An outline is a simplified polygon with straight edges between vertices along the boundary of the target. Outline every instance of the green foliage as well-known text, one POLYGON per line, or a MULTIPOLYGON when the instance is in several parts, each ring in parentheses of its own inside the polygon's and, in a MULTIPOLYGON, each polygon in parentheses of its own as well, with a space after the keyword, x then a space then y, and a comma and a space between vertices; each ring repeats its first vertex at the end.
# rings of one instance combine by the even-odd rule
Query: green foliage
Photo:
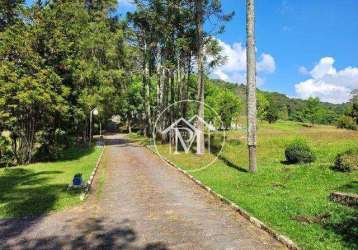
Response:
POLYGON ((225 88, 225 86, 216 85, 214 82, 208 85, 206 93, 206 103, 209 107, 214 109, 217 113, 213 113, 210 109, 207 109, 206 114, 206 119, 213 122, 217 115, 219 115, 225 129, 229 129, 232 123, 236 117, 238 117, 241 110, 242 103, 240 99, 232 90, 225 88))
MULTIPOLYGON (((180 1, 180 12, 168 1, 135 1, 136 9, 133 13, 129 13, 127 21, 120 21, 113 11, 116 6, 115 0, 95 1, 40 1, 30 6, 18 0, 0 2, 0 129, 10 131, 9 137, 13 161, 18 164, 31 162, 34 156, 38 159, 59 159, 62 151, 74 141, 85 143, 89 140, 89 113, 95 106, 100 112, 94 119, 95 123, 105 123, 113 114, 121 116, 121 120, 129 128, 136 126, 148 133, 158 114, 166 107, 175 102, 187 99, 196 100, 198 92, 197 76, 193 69, 195 62, 194 57, 198 53, 196 13, 196 1, 180 1)), ((349 116, 356 117, 356 106, 352 105, 348 107, 321 103, 317 100, 297 100, 278 93, 270 93, 258 90, 257 95, 258 118, 273 122, 278 119, 308 121, 315 123, 331 123, 336 121, 337 115, 345 111, 349 116)), ((229 128, 232 122, 245 113, 246 90, 244 85, 232 84, 217 80, 211 80, 204 76, 206 102, 216 110, 223 120, 225 128, 229 128)), ((201 37, 206 52, 203 59, 205 75, 210 68, 221 64, 226 60, 220 53, 220 44, 204 27, 201 37)), ((220 1, 202 1, 203 20, 217 19, 218 25, 212 28, 219 33, 223 31, 222 24, 231 19, 233 13, 224 14, 220 1)), ((182 104, 168 116, 163 123, 169 123, 180 116, 191 116, 197 113, 197 106, 182 104)), ((204 117, 214 123, 214 115, 207 111, 204 117)), ((169 124, 160 124, 163 128, 169 124)))
POLYGON ((1 135, 0 136, 0 168, 2 167, 6 167, 12 165, 12 161, 13 157, 12 152, 10 149, 11 145, 10 146, 10 141, 8 137, 1 135))
POLYGON ((303 113, 304 119, 308 121, 312 124, 314 124, 318 122, 319 118, 318 119, 320 108, 320 102, 319 98, 315 98, 311 97, 307 100, 303 113))
POLYGON ((354 170, 358 170, 358 148, 353 148, 355 149, 350 149, 344 152, 337 155, 335 161, 335 166, 334 164, 335 169, 346 172, 350 172, 354 170))
POLYGON ((257 114, 258 118, 263 119, 265 119, 266 113, 267 115, 267 110, 269 107, 270 103, 268 99, 263 93, 259 92, 257 92, 257 114))
POLYGON ((347 129, 356 130, 358 129, 358 127, 355 121, 352 117, 348 116, 342 116, 342 117, 338 119, 337 123, 337 127, 339 128, 343 128, 347 129))
POLYGON ((264 117, 264 120, 268 121, 269 123, 273 123, 277 121, 279 118, 279 111, 277 107, 275 105, 271 104, 272 105, 269 105, 266 111, 266 113, 264 117))
MULTIPOLYGON (((267 92, 257 89, 257 117, 264 120, 269 105, 274 105, 278 113, 278 119, 285 120, 289 120, 303 122, 312 122, 318 124, 335 124, 340 116, 346 113, 350 113, 351 109, 347 110, 351 104, 335 104, 320 102, 317 109, 312 107, 312 99, 306 100, 291 98, 287 97, 286 95, 274 92, 267 92)), ((246 94, 246 89, 245 85, 237 85, 231 84, 234 87, 235 91, 244 102, 245 104, 246 94)))
POLYGON ((353 104, 351 115, 354 120, 355 120, 356 124, 358 124, 358 97, 357 99, 353 104))
POLYGON ((345 113, 338 119, 337 120, 336 124, 338 128, 342 128, 354 130, 358 130, 358 90, 353 90, 352 93, 352 98, 350 102, 348 107, 346 107, 345 113))
POLYGON ((301 139, 297 139, 286 147, 285 152, 286 161, 291 164, 300 163, 309 163, 315 161, 316 157, 312 150, 311 149, 308 145, 307 142, 301 139))
POLYGON ((39 140, 40 145, 41 145, 37 150, 36 155, 35 153, 34 159, 40 161, 52 161, 60 159, 64 157, 65 150, 69 147, 74 144, 73 138, 66 134, 66 131, 65 131, 58 128, 56 129, 55 129, 54 133, 46 133, 46 131, 44 131, 39 140))
POLYGON ((358 126, 358 89, 354 90, 352 92, 351 106, 352 105, 350 112, 350 114, 349 114, 353 119, 358 126))
POLYGON ((20 1, 14 1, 13 6, 5 6, 14 10, 0 8, 0 130, 9 130, 13 156, 18 164, 29 163, 35 154, 37 158, 41 153, 49 159, 55 159, 59 157, 62 150, 70 144, 72 138, 77 137, 86 142, 89 136, 89 112, 96 106, 100 111, 100 116, 95 118, 105 121, 113 112, 122 88, 129 80, 129 73, 125 73, 125 68, 131 67, 127 61, 128 51, 122 25, 110 16, 110 12, 115 6, 115 1, 110 0, 87 4, 82 1, 48 1, 44 4, 18 8, 20 1), (3 21, 7 24, 1 29, 2 18, 8 18, 2 11, 17 13, 12 21, 3 21))
POLYGON ((218 97, 219 112, 218 112, 226 129, 229 129, 234 118, 238 116, 241 107, 241 103, 239 98, 232 92, 228 90, 226 90, 219 93, 221 94, 218 97))
POLYGON ((4 30, 7 26, 13 25, 17 20, 20 13, 20 10, 24 2, 23 0, 1 0, 0 3, 0 32, 4 30))
POLYGON ((116 103, 114 108, 114 112, 115 112, 125 119, 126 125, 129 132, 131 132, 132 126, 136 123, 138 124, 140 121, 138 115, 143 112, 143 103, 144 101, 141 93, 143 85, 142 82, 137 79, 133 79, 133 81, 127 88, 125 92, 118 96, 115 100, 116 103))

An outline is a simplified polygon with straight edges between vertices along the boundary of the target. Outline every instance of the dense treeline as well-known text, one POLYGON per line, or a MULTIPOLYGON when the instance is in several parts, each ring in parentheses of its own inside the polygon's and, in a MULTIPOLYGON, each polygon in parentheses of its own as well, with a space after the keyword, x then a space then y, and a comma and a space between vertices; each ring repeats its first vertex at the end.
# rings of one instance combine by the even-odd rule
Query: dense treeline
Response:
MULTIPOLYGON (((26 6, 23 1, 4 0, 0 2, 0 132, 0 165, 30 163, 34 158, 51 159, 58 158, 64 148, 74 143, 87 144, 90 137, 90 113, 95 107, 100 112, 95 121, 104 123, 113 115, 118 115, 129 131, 134 127, 151 136, 156 118, 164 108, 175 102, 190 99, 202 102, 195 106, 183 102, 157 125, 162 130, 179 117, 186 117, 196 114, 204 118, 204 101, 216 110, 222 118, 224 128, 229 129, 239 116, 246 115, 246 87, 207 78, 210 69, 225 62, 215 35, 224 31, 224 24, 230 20, 234 13, 223 13, 219 0, 135 0, 136 10, 121 19, 116 16, 117 0, 65 0, 37 1, 31 6, 26 6), (210 32, 204 28, 210 19, 210 32)), ((356 128, 358 104, 337 105, 325 104, 313 98, 306 101, 289 98, 281 94, 257 91, 258 118, 274 122, 279 119, 328 124, 338 123, 345 128, 350 121, 356 128)), ((204 148, 204 138, 198 138, 198 154, 204 148)), ((206 113, 205 118, 211 120, 210 114, 206 113)), ((199 120, 197 126, 204 126, 199 120)))
MULTIPOLYGON (((195 99, 203 102, 206 95, 224 95, 239 103, 238 97, 228 90, 217 91, 211 83, 206 83, 205 71, 222 62, 219 45, 212 35, 223 31, 223 24, 230 19, 233 13, 226 14, 222 13, 220 1, 196 0, 134 1, 137 7, 135 13, 129 13, 126 19, 120 21, 115 14, 116 0, 91 1, 87 0, 64 1, 66 0, 37 1, 31 6, 27 6, 20 1, 0 1, 0 127, 2 134, 0 141, 0 151, 1 161, 12 164, 22 164, 31 162, 34 157, 57 158, 62 149, 76 141, 80 143, 88 142, 90 135, 89 113, 96 107, 99 111, 99 116, 94 119, 105 121, 113 114, 119 114, 130 130, 134 123, 147 135, 151 134, 155 117, 163 108, 176 101, 187 99, 195 99), (204 25, 209 18, 217 23, 211 33, 205 32, 204 25)), ((159 127, 164 127, 180 115, 188 113, 197 113, 203 117, 203 104, 194 107, 183 104, 176 112, 172 112, 159 127)), ((211 97, 212 105, 223 106, 215 101, 219 98, 211 97)), ((229 126, 231 117, 226 117, 226 125, 229 126)), ((234 111, 238 108, 231 105, 230 110, 234 111)), ((204 141, 200 139, 200 145, 204 145, 204 141)))
POLYGON ((111 17, 111 12, 116 6, 116 1, 49 1, 43 4, 39 1, 32 6, 28 8, 19 1, 2 1, 0 8, 2 10, 0 31, 0 125, 1 131, 8 131, 8 137, 2 137, 2 144, 10 144, 11 148, 10 152, 0 152, 11 158, 13 163, 28 163, 36 153, 49 158, 56 157, 63 147, 72 143, 74 139, 79 139, 86 143, 89 137, 89 112, 95 107, 101 108, 101 118, 105 119, 113 110, 110 100, 117 95, 120 90, 127 81, 129 76, 126 69, 130 67, 127 62, 127 57, 130 57, 130 49, 125 38, 125 30, 122 24, 115 17, 111 17))
MULTIPOLYGON (((259 118, 271 122, 277 121, 278 119, 309 123, 314 124, 324 124, 337 125, 338 127, 354 129, 358 123, 358 98, 357 91, 352 91, 352 97, 349 102, 341 104, 335 104, 322 102, 317 98, 310 98, 306 100, 290 98, 283 94, 275 92, 262 91, 258 89, 258 114, 259 118)), ((245 104, 246 94, 246 89, 245 85, 239 85, 218 81, 218 84, 223 85, 235 92, 245 104)))

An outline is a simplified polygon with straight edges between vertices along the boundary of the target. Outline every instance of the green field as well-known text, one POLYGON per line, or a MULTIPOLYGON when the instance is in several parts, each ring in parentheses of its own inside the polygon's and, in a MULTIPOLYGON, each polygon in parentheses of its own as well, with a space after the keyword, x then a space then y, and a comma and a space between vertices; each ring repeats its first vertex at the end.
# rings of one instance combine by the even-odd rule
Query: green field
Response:
MULTIPOLYGON (((358 146, 358 132, 317 125, 311 128, 298 123, 281 121, 274 124, 260 123, 258 131, 258 173, 252 174, 247 172, 248 160, 244 132, 233 131, 227 132, 227 140, 223 153, 215 163, 207 168, 191 174, 217 192, 236 203, 250 213, 281 233, 287 235, 301 247, 305 249, 358 249, 358 219, 357 210, 328 201, 329 193, 336 190, 358 193, 358 172, 346 173, 334 171, 332 167, 336 154, 349 148, 358 146), (305 138, 313 149, 317 156, 316 162, 304 165, 285 165, 284 151, 285 145, 299 137, 305 138), (320 221, 319 217, 329 217, 320 221)), ((193 154, 169 154, 168 145, 158 145, 159 152, 185 170, 193 170, 205 162, 209 162, 216 156, 197 156, 193 154)))
POLYGON ((39 215, 47 213, 51 211, 56 211, 72 206, 81 202, 79 192, 67 191, 67 186, 71 183, 73 176, 77 173, 82 173, 84 181, 88 179, 95 165, 102 149, 98 148, 70 148, 65 153, 65 158, 57 162, 45 163, 37 163, 24 166, 20 166, 0 169, 0 181, 1 185, 0 192, 0 218, 8 218, 35 215, 39 215))

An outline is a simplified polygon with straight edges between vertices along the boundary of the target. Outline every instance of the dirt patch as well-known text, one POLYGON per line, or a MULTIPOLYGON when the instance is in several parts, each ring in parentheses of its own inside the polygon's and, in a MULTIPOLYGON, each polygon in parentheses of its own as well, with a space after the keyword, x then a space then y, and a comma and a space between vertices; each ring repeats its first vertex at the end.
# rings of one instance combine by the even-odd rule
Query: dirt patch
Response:
POLYGON ((299 215, 292 217, 292 219, 303 223, 306 224, 310 224, 314 223, 319 224, 327 222, 330 219, 331 215, 331 214, 327 212, 328 213, 324 213, 314 216, 299 215))

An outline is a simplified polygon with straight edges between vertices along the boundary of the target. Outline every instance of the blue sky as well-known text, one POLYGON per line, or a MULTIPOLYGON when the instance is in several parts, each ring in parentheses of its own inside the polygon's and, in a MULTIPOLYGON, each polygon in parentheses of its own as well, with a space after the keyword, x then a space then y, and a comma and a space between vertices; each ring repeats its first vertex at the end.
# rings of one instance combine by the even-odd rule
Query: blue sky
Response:
MULTIPOLYGON (((258 65, 258 82, 259 88, 272 91, 277 91, 293 97, 307 98, 311 96, 318 96, 324 101, 339 103, 347 101, 351 90, 358 88, 358 0, 256 0, 256 41, 258 65)), ((245 82, 245 0, 222 0, 224 11, 235 11, 236 13, 232 21, 227 24, 225 33, 217 36, 224 49, 223 53, 228 57, 228 63, 212 71, 211 76, 234 82, 245 82)), ((134 9, 129 0, 119 0, 118 13, 122 14, 134 9)))
MULTIPOLYGON (((256 40, 258 63, 258 85, 262 89, 281 92, 293 97, 307 98, 311 96, 319 96, 322 100, 336 103, 340 103, 348 100, 350 91, 358 86, 358 0, 256 0, 256 40)), ((227 24, 225 33, 216 37, 223 43, 225 56, 229 57, 228 64, 214 71, 211 76, 235 82, 245 82, 245 0, 222 0, 224 10, 228 12, 234 10, 236 14, 231 22, 227 24)), ((119 12, 123 13, 132 8, 127 1, 119 0, 119 12)))
MULTIPOLYGON (((307 99, 309 93, 331 102, 340 102, 347 98, 339 87, 345 86, 347 89, 358 88, 358 73, 354 69, 342 76, 342 71, 348 67, 358 67, 358 49, 357 45, 358 35, 358 1, 353 0, 256 0, 256 29, 258 55, 263 52, 271 55, 275 61, 275 71, 270 74, 261 74, 264 80, 260 88, 278 91, 291 96, 299 96, 307 99), (324 76, 315 78, 309 72, 318 64, 317 68, 333 61, 327 59, 320 63, 321 58, 330 57, 335 60, 332 67, 336 69, 336 76, 333 72, 324 76), (311 85, 301 84, 301 93, 296 90, 295 85, 311 79, 315 80, 310 92, 307 88, 311 85), (348 81, 348 83, 343 83, 339 81, 348 81)), ((223 5, 226 11, 235 10, 236 16, 227 26, 225 33, 217 37, 229 45, 239 41, 244 44, 245 38, 245 0, 224 0, 223 5)))

